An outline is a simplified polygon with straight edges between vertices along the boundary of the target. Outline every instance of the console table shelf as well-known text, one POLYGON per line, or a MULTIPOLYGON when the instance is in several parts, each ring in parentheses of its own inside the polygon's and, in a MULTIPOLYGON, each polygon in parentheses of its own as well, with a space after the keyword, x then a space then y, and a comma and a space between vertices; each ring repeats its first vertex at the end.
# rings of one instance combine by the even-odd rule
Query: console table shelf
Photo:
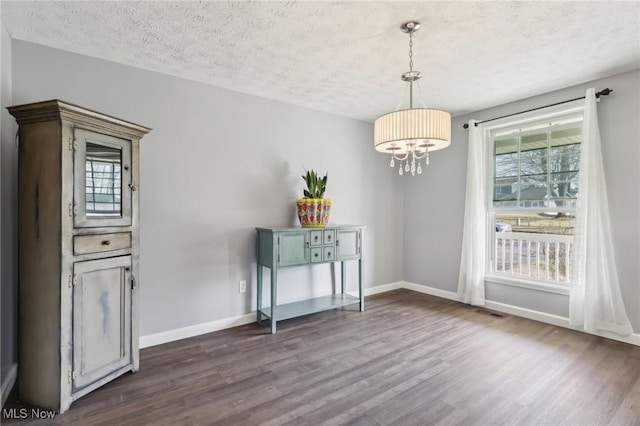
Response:
POLYGON ((278 321, 359 303, 359 310, 364 311, 362 238, 364 227, 357 225, 329 226, 325 228, 256 228, 258 234, 257 243, 257 322, 260 323, 263 315, 270 319, 271 333, 275 333, 278 321), (277 273, 279 268, 299 266, 341 262, 341 292, 326 296, 278 305, 277 300, 277 273), (346 294, 346 261, 358 260, 358 297, 346 294), (263 271, 265 267, 271 270, 271 302, 269 307, 262 307, 263 271))
MULTIPOLYGON (((323 311, 356 304, 360 302, 360 298, 346 294, 335 294, 326 296, 279 305, 278 304, 275 316, 276 321, 279 321, 306 315, 323 311)), ((270 319, 270 307, 266 307, 261 310, 262 314, 270 319)))

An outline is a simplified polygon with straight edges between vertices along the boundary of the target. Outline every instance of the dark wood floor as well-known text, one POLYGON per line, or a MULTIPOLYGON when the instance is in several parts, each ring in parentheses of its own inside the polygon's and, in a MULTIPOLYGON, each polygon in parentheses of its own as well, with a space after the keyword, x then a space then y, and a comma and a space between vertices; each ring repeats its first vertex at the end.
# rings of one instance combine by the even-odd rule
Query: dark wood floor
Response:
MULTIPOLYGON (((67 413, 55 417, 54 421, 3 420, 3 424, 144 424, 315 425, 319 424, 404 425, 513 425, 640 425, 640 348, 508 315, 501 318, 477 308, 406 290, 398 290, 366 298, 366 312, 349 309, 331 311, 282 322, 276 335, 267 334, 267 326, 248 325, 141 350, 141 371, 122 377, 75 402, 67 413)), ((14 401, 4 408, 23 407, 14 401)))

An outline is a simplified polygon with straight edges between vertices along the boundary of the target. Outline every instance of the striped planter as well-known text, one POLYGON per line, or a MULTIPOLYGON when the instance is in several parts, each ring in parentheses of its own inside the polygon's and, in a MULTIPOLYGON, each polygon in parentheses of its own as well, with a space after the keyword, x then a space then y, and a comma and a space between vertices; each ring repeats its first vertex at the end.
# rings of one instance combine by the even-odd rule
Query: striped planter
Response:
POLYGON ((298 216, 301 226, 306 228, 320 227, 324 227, 328 224, 331 205, 331 200, 326 198, 319 199, 309 198, 302 198, 296 200, 298 216))

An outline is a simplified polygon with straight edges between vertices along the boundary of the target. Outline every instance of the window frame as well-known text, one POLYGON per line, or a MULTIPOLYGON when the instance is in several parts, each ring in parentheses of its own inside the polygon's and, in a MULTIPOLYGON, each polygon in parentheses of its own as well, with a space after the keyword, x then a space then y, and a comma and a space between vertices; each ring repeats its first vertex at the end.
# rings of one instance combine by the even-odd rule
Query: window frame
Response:
MULTIPOLYGON (((544 120, 551 120, 566 119, 572 116, 583 116, 584 108, 584 100, 581 99, 569 102, 494 120, 489 122, 479 124, 482 131, 482 142, 485 147, 485 183, 486 213, 485 222, 486 236, 485 283, 489 282, 494 283, 552 293, 568 295, 571 283, 565 284, 531 277, 515 276, 493 271, 493 262, 496 256, 494 252, 495 226, 495 213, 501 211, 525 211, 533 213, 551 211, 549 207, 509 208, 501 208, 497 210, 493 205, 495 172, 495 158, 492 133, 516 126, 525 127, 544 120)), ((575 208, 561 208, 555 207, 552 211, 573 212, 575 208)), ((550 173, 547 169, 547 186, 550 173)))

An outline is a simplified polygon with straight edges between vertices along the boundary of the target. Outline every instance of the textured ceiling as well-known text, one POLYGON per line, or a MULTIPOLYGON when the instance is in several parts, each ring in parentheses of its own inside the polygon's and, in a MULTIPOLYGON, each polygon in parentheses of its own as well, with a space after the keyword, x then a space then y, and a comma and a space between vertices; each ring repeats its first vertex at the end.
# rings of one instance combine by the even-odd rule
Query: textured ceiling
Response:
POLYGON ((397 107, 408 96, 399 74, 408 70, 408 36, 399 30, 399 24, 409 20, 419 20, 423 26, 414 36, 414 68, 423 72, 420 88, 424 106, 446 109, 456 115, 481 109, 640 67, 640 2, 322 2, 291 1, 285 2, 30 2, 1 1, 2 19, 13 38, 194 80, 230 89, 368 121, 397 107))

